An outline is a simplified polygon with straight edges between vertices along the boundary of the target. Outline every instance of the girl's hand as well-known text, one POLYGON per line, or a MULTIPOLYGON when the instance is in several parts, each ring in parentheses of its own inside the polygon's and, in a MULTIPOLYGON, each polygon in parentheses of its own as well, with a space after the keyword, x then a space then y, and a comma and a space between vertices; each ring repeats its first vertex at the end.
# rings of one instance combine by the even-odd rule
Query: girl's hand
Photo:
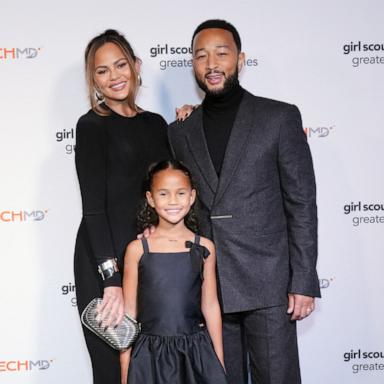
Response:
POLYGON ((105 287, 104 290, 103 299, 98 309, 98 315, 97 319, 106 327, 114 327, 118 325, 122 321, 124 314, 124 305, 122 289, 121 287, 116 287, 113 286, 109 287, 105 287))
POLYGON ((194 105, 196 106, 184 104, 181 108, 176 108, 176 117, 177 121, 183 121, 190 116, 190 114, 200 105, 194 105))

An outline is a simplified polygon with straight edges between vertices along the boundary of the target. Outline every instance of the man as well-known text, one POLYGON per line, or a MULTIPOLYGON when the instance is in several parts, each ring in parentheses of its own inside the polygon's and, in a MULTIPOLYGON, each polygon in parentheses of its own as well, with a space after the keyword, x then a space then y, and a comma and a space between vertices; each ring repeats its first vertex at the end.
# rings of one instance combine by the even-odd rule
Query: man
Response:
POLYGON ((295 384, 301 382, 297 347, 296 322, 308 316, 315 309, 314 297, 321 297, 316 269, 317 251, 317 223, 316 190, 311 155, 302 126, 300 113, 295 106, 272 100, 253 96, 239 85, 238 75, 244 64, 240 36, 232 25, 222 20, 208 20, 197 27, 192 37, 193 65, 196 81, 205 94, 202 105, 184 122, 170 125, 169 138, 175 157, 184 162, 192 171, 200 194, 200 223, 202 233, 214 240, 217 250, 217 266, 220 298, 222 302, 225 361, 229 383, 238 384, 247 383, 247 352, 249 359, 252 383, 269 384, 295 384))

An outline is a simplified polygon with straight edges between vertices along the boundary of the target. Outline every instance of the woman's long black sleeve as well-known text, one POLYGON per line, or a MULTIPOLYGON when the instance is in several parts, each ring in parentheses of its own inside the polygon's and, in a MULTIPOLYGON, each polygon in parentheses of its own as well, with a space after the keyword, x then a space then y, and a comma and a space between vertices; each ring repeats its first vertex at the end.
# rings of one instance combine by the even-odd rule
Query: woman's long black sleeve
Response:
MULTIPOLYGON (((76 167, 80 185, 82 199, 83 217, 95 260, 95 268, 108 259, 116 258, 110 226, 106 210, 107 161, 107 140, 105 127, 87 116, 83 116, 79 121, 77 125, 76 136, 76 153, 75 157, 76 167)), ((104 281, 104 286, 121 286, 121 275, 115 272, 115 275, 104 281)))

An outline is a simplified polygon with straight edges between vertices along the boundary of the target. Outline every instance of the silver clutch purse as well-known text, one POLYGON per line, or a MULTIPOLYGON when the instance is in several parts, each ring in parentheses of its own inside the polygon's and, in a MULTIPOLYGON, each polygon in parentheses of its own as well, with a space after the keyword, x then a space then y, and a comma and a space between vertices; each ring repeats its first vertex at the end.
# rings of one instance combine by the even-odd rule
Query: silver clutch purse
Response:
POLYGON ((101 303, 102 299, 100 298, 94 298, 87 306, 82 313, 81 320, 84 325, 113 348, 121 351, 129 348, 134 343, 138 336, 141 328, 138 322, 125 314, 121 323, 116 327, 109 327, 105 328, 100 322, 96 320, 97 314, 96 308, 101 303))

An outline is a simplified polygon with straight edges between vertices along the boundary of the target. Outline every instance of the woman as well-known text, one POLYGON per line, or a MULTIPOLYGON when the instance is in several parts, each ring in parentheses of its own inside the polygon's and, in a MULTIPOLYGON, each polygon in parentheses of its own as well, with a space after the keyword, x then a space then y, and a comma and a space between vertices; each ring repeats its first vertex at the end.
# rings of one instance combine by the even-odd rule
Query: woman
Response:
MULTIPOLYGON (((79 119, 76 134, 76 167, 82 196, 83 216, 77 236, 74 265, 78 307, 80 313, 94 297, 104 297, 99 310, 104 321, 112 326, 120 322, 123 316, 122 277, 124 252, 127 244, 136 237, 135 219, 141 194, 141 184, 149 164, 169 157, 166 128, 167 124, 161 116, 141 109, 136 105, 136 95, 141 82, 140 75, 140 61, 135 55, 130 45, 124 37, 114 30, 108 30, 90 41, 85 51, 85 66, 91 110, 79 119)), ((83 326, 86 343, 92 360, 94 384, 120 383, 119 352, 114 350, 83 326)))

